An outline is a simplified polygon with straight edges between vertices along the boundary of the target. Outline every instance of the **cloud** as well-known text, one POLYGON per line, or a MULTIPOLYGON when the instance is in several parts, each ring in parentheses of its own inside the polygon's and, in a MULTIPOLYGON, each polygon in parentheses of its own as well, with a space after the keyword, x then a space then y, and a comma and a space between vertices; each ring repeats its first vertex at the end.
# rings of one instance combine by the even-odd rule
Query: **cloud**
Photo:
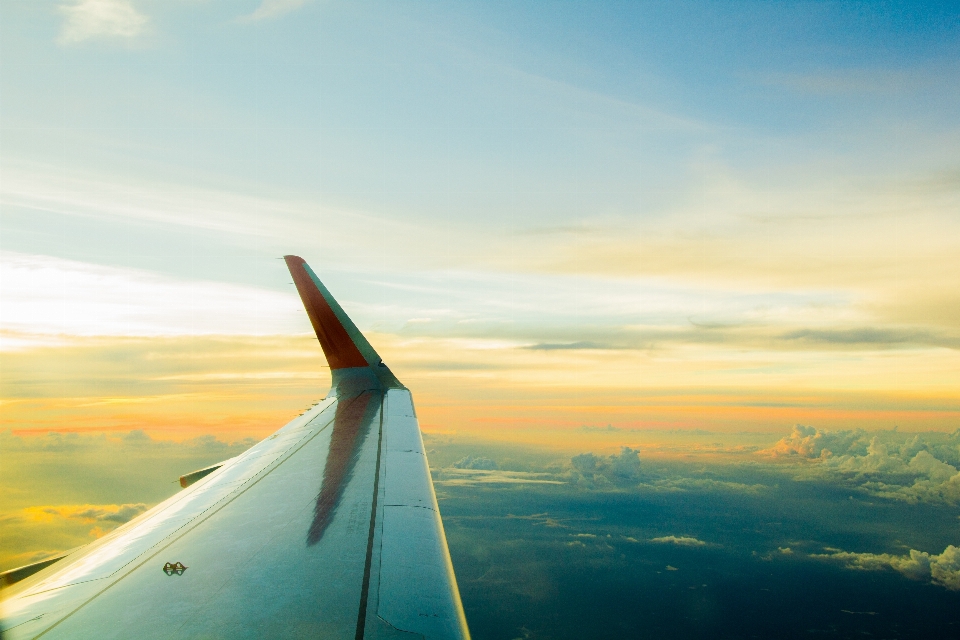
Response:
POLYGON ((623 429, 608 424, 607 426, 603 427, 599 426, 587 425, 583 425, 577 429, 578 431, 586 433, 610 433, 623 431, 623 429))
POLYGON ((551 517, 548 512, 525 515, 507 514, 504 519, 513 520, 527 520, 538 526, 544 526, 550 528, 568 528, 569 525, 565 524, 569 519, 551 517))
POLYGON ((109 38, 132 39, 142 34, 149 19, 137 10, 129 0, 78 0, 71 4, 63 4, 58 7, 64 19, 58 41, 62 44, 73 44, 95 38, 109 38))
MULTIPOLYGON (((102 465, 104 461, 121 457, 158 456, 175 465, 179 458, 191 459, 221 455, 232 457, 256 444, 257 440, 247 437, 231 443, 222 441, 212 435, 203 435, 178 441, 154 439, 142 430, 133 430, 109 436, 105 433, 51 432, 33 434, 25 436, 15 435, 8 430, 0 430, 0 450, 13 454, 50 454, 49 460, 59 460, 58 464, 72 463, 90 454, 95 454, 96 465, 102 465)), ((154 461, 152 457, 144 460, 154 461)))
POLYGON ((609 456, 610 464, 610 472, 615 480, 619 480, 628 483, 635 482, 639 479, 641 466, 639 456, 639 451, 627 446, 621 446, 620 453, 609 456))
POLYGON ((755 494, 770 488, 762 484, 750 484, 704 478, 684 478, 669 478, 656 480, 651 483, 641 485, 645 488, 668 491, 692 491, 696 492, 711 491, 720 491, 755 494))
POLYGON ((0 325, 5 330, 0 348, 26 346, 39 339, 38 334, 83 336, 104 335, 148 336, 165 335, 233 334, 255 335, 293 333, 302 327, 303 312, 294 292, 282 293, 254 287, 206 281, 190 281, 164 276, 144 270, 112 267, 40 255, 0 252, 0 295, 4 302, 0 310, 0 325))
POLYGON ((261 4, 251 13, 240 17, 237 21, 246 22, 252 22, 266 19, 275 18, 298 9, 306 4, 307 0, 262 0, 261 4))
POLYGON ((889 347, 911 345, 936 345, 954 347, 959 346, 956 337, 939 332, 927 330, 897 328, 856 327, 845 329, 799 329, 783 333, 780 338, 786 341, 794 341, 814 345, 823 344, 827 345, 889 347))
POLYGON ((705 542, 694 537, 669 535, 661 537, 653 538, 649 541, 656 543, 663 544, 672 544, 680 546, 695 547, 701 547, 708 546, 709 543, 705 542))
POLYGON ((571 457, 571 464, 573 468, 570 474, 571 481, 582 487, 590 489, 599 488, 613 484, 620 486, 627 486, 636 485, 640 479, 641 465, 639 457, 639 451, 627 446, 622 446, 618 454, 607 456, 598 456, 590 452, 571 457))
POLYGON ((932 583, 954 591, 960 591, 960 548, 949 544, 941 554, 935 555, 913 549, 906 555, 879 554, 838 551, 825 554, 814 554, 810 557, 843 562, 847 568, 863 570, 874 570, 893 569, 913 580, 928 580, 932 583))
POLYGON ((814 427, 797 424, 789 436, 781 439, 772 447, 762 452, 775 456, 788 456, 792 455, 809 458, 820 457, 826 451, 826 457, 835 453, 845 454, 851 452, 851 448, 859 445, 866 432, 861 429, 854 431, 822 431, 814 427))
POLYGON ((96 523, 119 524, 126 523, 147 510, 148 506, 143 503, 131 503, 129 504, 93 505, 62 505, 29 507, 23 511, 25 517, 32 520, 44 522, 49 521, 55 517, 67 519, 73 519, 89 523, 96 523))
POLYGON ((870 434, 863 430, 848 430, 828 431, 797 424, 792 433, 761 453, 781 457, 793 456, 814 460, 816 464, 803 470, 802 475, 813 478, 850 484, 875 496, 896 499, 914 503, 922 501, 960 503, 960 430, 950 434, 901 434, 895 431, 870 434))
POLYGON ((531 350, 541 350, 545 351, 556 350, 578 350, 585 349, 598 350, 616 348, 606 344, 590 341, 580 341, 569 343, 538 343, 533 345, 522 347, 531 350))
POLYGON ((496 470, 499 468, 496 462, 491 459, 479 456, 471 456, 469 455, 462 458, 453 464, 453 468, 462 469, 487 470, 496 470))
MULTIPOLYGON (((62 340, 64 344, 3 352, 3 407, 0 428, 12 428, 17 433, 63 432, 50 440, 42 439, 46 446, 65 448, 85 446, 68 432, 101 431, 116 433, 140 428, 155 437, 178 440, 201 433, 214 433, 229 441, 251 436, 264 437, 290 420, 297 412, 323 395, 329 384, 329 374, 317 341, 306 334, 282 336, 229 336, 68 337, 29 335, 31 341, 62 340)), ((202 452, 213 446, 205 443, 202 452)), ((202 449, 191 447, 198 455, 202 449)))
POLYGON ((434 485, 461 486, 507 484, 564 484, 563 481, 555 479, 554 474, 533 472, 490 470, 486 469, 446 468, 434 471, 434 485))
POLYGON ((575 470, 584 475, 592 475, 596 473, 600 464, 601 458, 590 452, 575 456, 570 460, 575 470))

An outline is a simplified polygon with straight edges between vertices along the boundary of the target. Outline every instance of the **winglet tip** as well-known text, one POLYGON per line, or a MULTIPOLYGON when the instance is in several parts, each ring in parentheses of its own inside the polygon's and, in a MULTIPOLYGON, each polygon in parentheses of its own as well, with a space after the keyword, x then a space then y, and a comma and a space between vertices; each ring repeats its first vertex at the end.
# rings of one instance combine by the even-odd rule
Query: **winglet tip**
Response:
POLYGON ((365 340, 336 302, 322 286, 303 259, 293 254, 284 257, 300 296, 331 369, 347 368, 368 366, 371 364, 360 348, 368 346, 365 340), (338 318, 338 310, 342 316, 338 318))

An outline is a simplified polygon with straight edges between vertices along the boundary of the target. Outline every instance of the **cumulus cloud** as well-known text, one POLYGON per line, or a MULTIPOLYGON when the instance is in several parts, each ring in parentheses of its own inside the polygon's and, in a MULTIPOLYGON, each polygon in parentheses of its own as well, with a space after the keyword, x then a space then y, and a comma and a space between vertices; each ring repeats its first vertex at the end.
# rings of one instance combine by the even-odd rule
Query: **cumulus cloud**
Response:
POLYGON ((812 557, 843 562, 849 569, 872 570, 893 569, 911 579, 929 581, 934 584, 956 591, 960 591, 960 548, 949 544, 941 554, 935 555, 913 549, 906 555, 859 553, 836 551, 826 554, 814 554, 812 557))
POLYGON ((640 479, 641 464, 639 457, 639 451, 630 447, 622 446, 619 453, 608 456, 598 456, 590 452, 577 455, 571 458, 572 469, 570 477, 573 482, 586 488, 595 488, 613 484, 620 486, 636 485, 640 479))
POLYGON ((132 39, 142 34, 149 19, 137 10, 129 0, 78 0, 72 3, 60 5, 59 9, 64 18, 59 38, 60 44, 72 44, 95 38, 107 38, 132 39))
POLYGON ((599 465, 600 458, 591 452, 586 453, 575 456, 570 460, 575 470, 584 475, 591 475, 597 472, 599 465))
POLYGON ((816 464, 806 472, 819 479, 828 479, 848 483, 873 495, 912 502, 929 501, 954 503, 960 502, 960 429, 952 434, 932 433, 909 435, 891 431, 870 434, 861 429, 828 431, 798 424, 790 435, 780 440, 772 447, 762 452, 777 457, 793 457, 811 459, 816 464))
POLYGON ((798 456, 808 458, 814 458, 824 456, 829 456, 835 453, 854 453, 860 449, 862 439, 867 433, 861 429, 850 431, 822 431, 814 427, 797 424, 790 435, 780 440, 772 447, 762 452, 775 456, 798 456))
POLYGON ((691 536, 680 536, 670 535, 661 537, 653 538, 650 541, 654 543, 663 544, 672 544, 680 546, 695 547, 699 547, 708 546, 708 543, 691 536))
POLYGON ((640 473, 640 466, 639 451, 623 445, 619 454, 609 456, 610 469, 610 473, 615 481, 621 481, 625 483, 634 483, 639 479, 640 473))

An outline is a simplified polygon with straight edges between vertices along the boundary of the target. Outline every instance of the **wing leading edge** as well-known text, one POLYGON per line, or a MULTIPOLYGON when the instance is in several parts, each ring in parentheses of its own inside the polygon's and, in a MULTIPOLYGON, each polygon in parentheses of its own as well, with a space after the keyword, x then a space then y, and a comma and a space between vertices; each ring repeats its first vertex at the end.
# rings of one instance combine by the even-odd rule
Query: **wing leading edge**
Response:
POLYGON ((333 384, 326 398, 268 438, 199 479, 179 493, 129 523, 4 591, 0 623, 4 638, 292 638, 429 638, 470 639, 440 517, 412 398, 301 257, 289 256, 285 259, 332 372, 333 384), (163 570, 167 563, 185 570, 163 570))

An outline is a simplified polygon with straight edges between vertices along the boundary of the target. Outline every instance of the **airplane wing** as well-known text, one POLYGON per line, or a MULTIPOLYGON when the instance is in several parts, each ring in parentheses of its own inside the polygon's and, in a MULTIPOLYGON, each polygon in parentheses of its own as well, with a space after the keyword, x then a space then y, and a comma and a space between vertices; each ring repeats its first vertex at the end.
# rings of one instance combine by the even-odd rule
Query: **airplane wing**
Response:
POLYGON ((2 591, 1 627, 4 639, 132 639, 241 638, 470 639, 444 534, 412 398, 301 257, 286 256, 287 263, 332 372, 332 388, 324 400, 238 457, 188 475, 187 488, 124 526, 2 591))

